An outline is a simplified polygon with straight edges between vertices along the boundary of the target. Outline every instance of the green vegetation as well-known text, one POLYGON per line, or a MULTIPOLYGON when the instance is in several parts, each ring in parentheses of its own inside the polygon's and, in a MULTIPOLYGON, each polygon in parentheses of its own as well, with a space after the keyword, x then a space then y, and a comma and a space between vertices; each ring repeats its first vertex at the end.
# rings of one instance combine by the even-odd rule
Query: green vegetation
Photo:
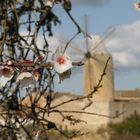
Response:
POLYGON ((116 130, 114 131, 121 135, 131 135, 140 137, 140 115, 136 114, 135 114, 133 115, 132 115, 122 122, 117 124, 110 124, 109 127, 113 129, 114 130, 116 130))
MULTIPOLYGON (((140 140, 140 115, 136 114, 134 114, 124 120, 123 122, 117 123, 113 124, 115 123, 111 123, 107 126, 109 127, 103 127, 103 126, 96 131, 96 134, 102 138, 102 140, 109 140, 107 139, 112 140, 140 140)), ((93 133, 92 131, 91 133, 93 133)))
POLYGON ((140 115, 136 114, 134 114, 124 120, 123 122, 115 124, 109 124, 109 127, 111 131, 110 130, 112 140, 119 140, 117 139, 126 140, 139 140, 140 138, 140 115))

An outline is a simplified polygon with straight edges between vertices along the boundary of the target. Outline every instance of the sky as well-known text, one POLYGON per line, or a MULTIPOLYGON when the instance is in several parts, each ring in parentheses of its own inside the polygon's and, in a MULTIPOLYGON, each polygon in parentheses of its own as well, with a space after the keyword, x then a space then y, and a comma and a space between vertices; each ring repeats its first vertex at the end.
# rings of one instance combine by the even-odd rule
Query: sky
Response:
MULTIPOLYGON (((140 13, 134 7, 134 3, 140 1, 132 0, 77 0, 71 0, 73 5, 71 13, 80 26, 84 28, 84 16, 87 15, 88 17, 88 32, 91 36, 98 35, 102 37, 106 35, 107 31, 111 28, 115 28, 115 30, 112 34, 104 43, 108 51, 112 54, 113 58, 114 66, 114 84, 116 90, 123 89, 133 89, 140 88, 140 38, 140 13)), ((59 36, 63 41, 63 37, 68 39, 72 37, 77 31, 75 27, 72 23, 67 16, 64 11, 56 7, 54 10, 60 18, 62 22, 62 26, 53 28, 55 32, 54 34, 54 38, 59 36)), ((83 77, 81 68, 78 69, 72 74, 70 79, 66 80, 61 84, 56 86, 56 90, 74 92, 78 94, 83 94, 83 81, 82 77, 83 77)), ((58 43, 61 39, 58 41, 49 41, 54 45, 58 43)))

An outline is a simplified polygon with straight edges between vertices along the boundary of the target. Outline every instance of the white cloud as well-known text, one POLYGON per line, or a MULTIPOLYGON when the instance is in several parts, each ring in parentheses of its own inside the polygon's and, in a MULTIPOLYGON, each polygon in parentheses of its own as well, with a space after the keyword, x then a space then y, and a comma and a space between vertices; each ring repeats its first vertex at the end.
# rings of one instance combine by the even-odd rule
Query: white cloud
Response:
POLYGON ((105 42, 105 44, 110 52, 112 53, 115 62, 115 66, 120 68, 131 69, 139 69, 140 67, 140 33, 139 31, 140 27, 140 21, 137 21, 131 24, 125 25, 124 25, 117 27, 116 31, 113 34, 108 41, 105 42))

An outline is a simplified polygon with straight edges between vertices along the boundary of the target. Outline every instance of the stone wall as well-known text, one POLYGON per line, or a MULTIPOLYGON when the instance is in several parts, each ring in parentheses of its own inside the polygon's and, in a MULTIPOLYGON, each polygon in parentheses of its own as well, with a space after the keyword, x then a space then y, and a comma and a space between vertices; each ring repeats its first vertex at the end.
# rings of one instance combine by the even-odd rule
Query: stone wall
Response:
POLYGON ((122 100, 116 100, 118 101, 111 102, 110 105, 110 115, 112 116, 116 116, 115 118, 111 119, 111 122, 115 123, 120 122, 127 118, 128 117, 133 114, 140 114, 140 106, 139 108, 140 104, 140 100, 131 100, 133 101, 129 100, 124 101, 122 100))

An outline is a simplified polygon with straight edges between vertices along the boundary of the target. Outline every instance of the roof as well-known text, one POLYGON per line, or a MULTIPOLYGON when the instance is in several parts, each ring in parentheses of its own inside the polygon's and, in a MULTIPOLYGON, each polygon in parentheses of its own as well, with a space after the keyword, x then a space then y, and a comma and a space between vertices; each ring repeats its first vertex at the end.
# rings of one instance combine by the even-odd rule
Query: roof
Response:
POLYGON ((115 91, 115 99, 116 99, 125 100, 123 99, 128 100, 139 100, 140 98, 140 89, 135 89, 133 90, 119 90, 115 91))

